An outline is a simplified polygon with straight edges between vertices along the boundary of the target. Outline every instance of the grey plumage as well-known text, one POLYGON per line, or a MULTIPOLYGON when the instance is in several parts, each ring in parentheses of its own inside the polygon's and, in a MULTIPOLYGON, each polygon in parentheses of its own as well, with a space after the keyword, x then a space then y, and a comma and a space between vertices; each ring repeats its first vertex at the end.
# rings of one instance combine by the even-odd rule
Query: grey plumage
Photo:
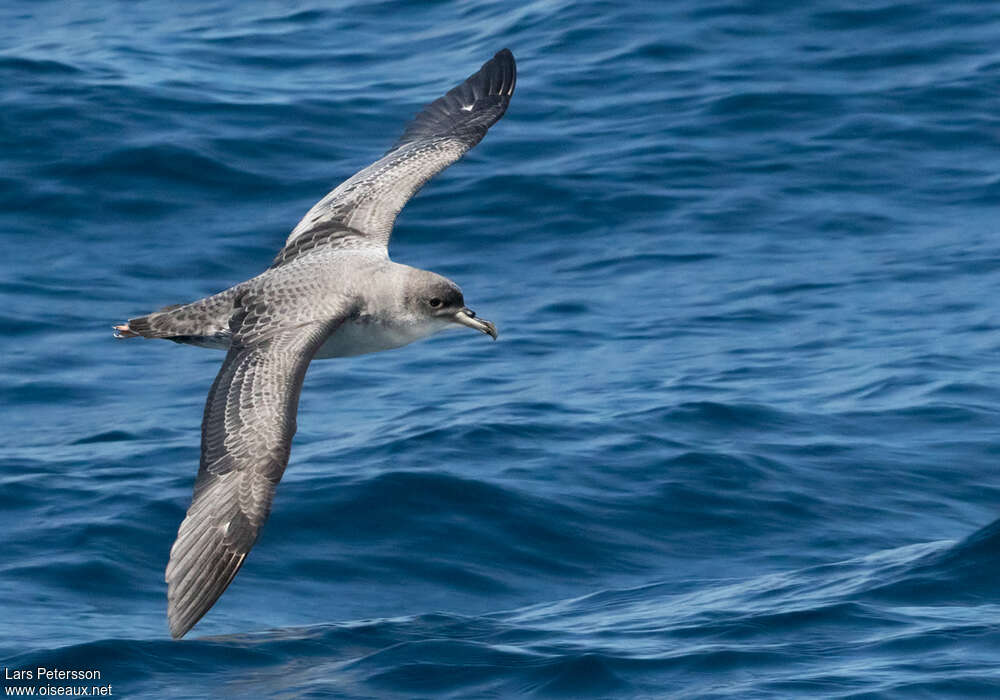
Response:
POLYGON ((290 234, 287 245, 324 222, 334 221, 361 231, 383 245, 387 245, 396 216, 405 204, 423 184, 439 172, 456 161, 484 137, 489 127, 502 117, 508 105, 516 83, 515 63, 509 50, 505 49, 498 53, 473 76, 424 108, 411 122, 395 145, 379 160, 355 174, 312 207, 290 234))
POLYGON ((424 109, 408 126, 399 141, 381 158, 346 181, 316 204, 294 229, 281 252, 265 272, 216 295, 192 303, 164 309, 115 327, 117 337, 142 336, 228 350, 223 365, 208 395, 202 423, 201 462, 190 507, 178 531, 165 575, 168 586, 168 620, 172 636, 182 637, 216 601, 238 572, 269 514, 276 486, 287 466, 302 383, 311 359, 359 354, 398 347, 458 323, 496 337, 496 328, 467 309, 459 286, 441 276, 390 261, 386 250, 394 220, 402 206, 424 183, 479 142, 507 108, 515 85, 515 59, 507 49, 498 53, 475 74, 424 109))
POLYGON ((235 300, 241 288, 237 285, 222 292, 188 304, 178 304, 165 307, 146 316, 132 319, 124 326, 115 326, 116 336, 126 337, 125 332, 147 338, 164 338, 175 342, 219 349, 228 349, 230 339, 229 320, 233 313, 235 300))

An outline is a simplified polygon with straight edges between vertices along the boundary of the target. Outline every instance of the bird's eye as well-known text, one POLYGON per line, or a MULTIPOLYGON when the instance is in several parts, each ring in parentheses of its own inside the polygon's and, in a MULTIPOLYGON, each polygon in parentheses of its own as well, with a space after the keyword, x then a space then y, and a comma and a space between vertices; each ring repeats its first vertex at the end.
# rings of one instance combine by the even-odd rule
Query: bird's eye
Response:
POLYGON ((440 298, 435 297, 429 300, 429 305, 433 308, 437 308, 441 307, 443 303, 440 298))

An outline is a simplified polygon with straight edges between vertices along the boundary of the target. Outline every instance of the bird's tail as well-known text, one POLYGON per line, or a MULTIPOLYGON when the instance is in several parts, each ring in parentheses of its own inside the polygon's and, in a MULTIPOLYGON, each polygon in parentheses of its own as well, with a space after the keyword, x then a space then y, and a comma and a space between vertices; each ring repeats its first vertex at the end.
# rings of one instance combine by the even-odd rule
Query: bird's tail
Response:
POLYGON ((228 348, 231 336, 229 320, 234 310, 233 303, 238 293, 238 286, 215 295, 191 303, 168 306, 145 316, 129 319, 126 323, 113 326, 115 338, 129 338, 136 337, 169 339, 175 342, 222 349, 228 348))

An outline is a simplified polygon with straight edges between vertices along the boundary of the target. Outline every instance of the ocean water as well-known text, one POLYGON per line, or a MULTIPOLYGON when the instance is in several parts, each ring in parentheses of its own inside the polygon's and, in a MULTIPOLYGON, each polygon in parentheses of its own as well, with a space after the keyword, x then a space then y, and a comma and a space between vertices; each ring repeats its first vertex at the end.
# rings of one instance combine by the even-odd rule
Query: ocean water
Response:
MULTIPOLYGON (((720 0, 661 2, 64 2, 0 5, 0 357, 5 448, 0 459, 0 666, 97 670, 116 698, 1000 697, 1000 223, 1000 6, 970 1, 783 2, 720 0), (314 363, 306 380, 290 465, 261 538, 229 590, 183 642, 167 636, 163 571, 197 471, 201 409, 222 354, 158 341, 113 341, 109 326, 160 307, 210 294, 263 271, 301 215, 332 187, 385 151, 412 115, 505 46, 518 57, 519 82, 509 111, 475 150, 428 185, 401 213, 391 247, 394 259, 455 278, 473 309, 499 326, 499 342, 456 331, 388 353, 314 363)), ((5 680, 7 689, 47 683, 5 680)))

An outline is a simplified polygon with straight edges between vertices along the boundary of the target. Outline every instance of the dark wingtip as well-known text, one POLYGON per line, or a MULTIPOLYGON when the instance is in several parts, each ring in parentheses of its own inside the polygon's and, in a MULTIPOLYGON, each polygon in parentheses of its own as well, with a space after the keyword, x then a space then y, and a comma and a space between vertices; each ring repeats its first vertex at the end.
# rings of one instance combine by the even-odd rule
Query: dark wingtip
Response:
POLYGON ((482 65, 479 71, 471 76, 465 81, 465 85, 472 87, 476 97, 497 96, 504 102, 508 102, 514 91, 516 83, 516 63, 512 53, 509 49, 505 48, 499 51, 489 60, 482 65))
POLYGON ((441 97, 426 106, 409 124, 401 137, 389 152, 403 144, 421 139, 450 135, 464 140, 469 148, 479 142, 491 125, 503 116, 513 94, 516 82, 516 65, 512 52, 506 48, 499 51, 475 73, 441 97))
POLYGON ((507 47, 497 52, 492 59, 484 64, 480 72, 484 72, 488 69, 495 70, 500 81, 496 83, 491 82, 491 94, 495 94, 509 97, 513 94, 516 83, 516 62, 512 53, 507 47))

